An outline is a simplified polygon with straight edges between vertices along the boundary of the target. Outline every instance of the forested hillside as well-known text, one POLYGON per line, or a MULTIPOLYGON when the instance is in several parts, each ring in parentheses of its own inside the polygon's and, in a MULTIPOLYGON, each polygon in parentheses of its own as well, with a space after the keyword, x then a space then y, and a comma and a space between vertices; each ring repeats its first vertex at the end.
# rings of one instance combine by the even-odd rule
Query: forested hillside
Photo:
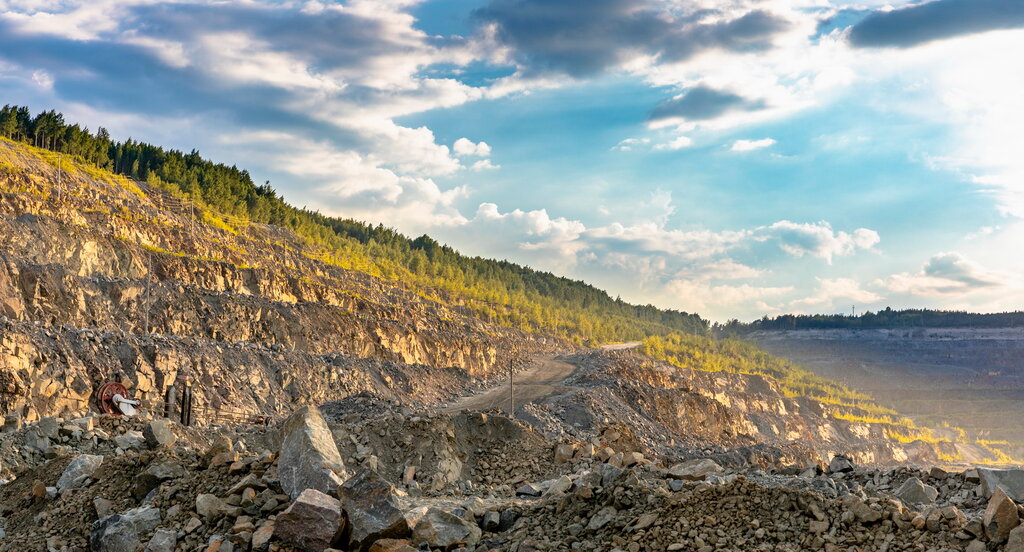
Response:
POLYGON ((866 312, 858 316, 835 314, 794 315, 790 314, 762 318, 748 323, 732 320, 725 324, 715 326, 716 332, 724 335, 745 333, 762 330, 772 331, 814 329, 888 329, 922 327, 937 328, 995 328, 1024 327, 1024 312, 1020 311, 984 314, 961 311, 953 311, 922 309, 893 310, 888 308, 877 312, 866 312))
MULTIPOLYGON (((0 112, 0 133, 6 138, 69 156, 70 166, 91 166, 146 183, 198 204, 208 220, 227 215, 246 221, 276 225, 292 230, 308 241, 310 254, 326 262, 401 282, 422 293, 433 295, 443 293, 482 316, 509 326, 549 332, 578 341, 633 340, 676 332, 706 334, 709 324, 696 314, 625 303, 590 285, 508 262, 465 256, 425 235, 412 239, 380 224, 330 217, 317 212, 295 208, 284 201, 267 182, 256 186, 248 171, 207 160, 194 150, 186 153, 131 140, 114 141, 103 127, 94 132, 77 124, 67 124, 62 114, 51 110, 32 116, 28 107, 6 106, 0 112)), ((54 164, 56 156, 47 156, 47 160, 54 164)))

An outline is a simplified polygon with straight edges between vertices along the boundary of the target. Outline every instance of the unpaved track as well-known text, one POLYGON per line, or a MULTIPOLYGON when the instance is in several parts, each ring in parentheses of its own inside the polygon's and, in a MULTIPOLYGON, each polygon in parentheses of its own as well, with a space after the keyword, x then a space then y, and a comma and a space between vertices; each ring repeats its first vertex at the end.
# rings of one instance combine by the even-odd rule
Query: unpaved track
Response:
MULTIPOLYGON (((514 375, 514 385, 515 407, 518 408, 525 403, 539 400, 556 394, 564 390, 558 385, 576 370, 576 365, 550 357, 534 358, 530 368, 526 372, 514 375)), ((509 407, 509 386, 507 378, 503 383, 483 392, 461 398, 443 409, 448 412, 455 412, 463 410, 478 410, 501 409, 507 411, 509 407)))

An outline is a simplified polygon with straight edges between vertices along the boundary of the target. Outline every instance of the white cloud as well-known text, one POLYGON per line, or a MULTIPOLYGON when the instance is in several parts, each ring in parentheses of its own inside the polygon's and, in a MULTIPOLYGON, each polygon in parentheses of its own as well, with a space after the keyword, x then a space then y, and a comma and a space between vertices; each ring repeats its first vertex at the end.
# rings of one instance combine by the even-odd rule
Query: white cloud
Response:
POLYGON ((477 172, 481 171, 499 169, 501 165, 495 165, 488 159, 484 159, 474 162, 470 167, 470 169, 477 172))
POLYGON ((827 222, 811 223, 797 223, 785 220, 758 229, 756 239, 763 241, 771 240, 776 241, 785 252, 797 257, 807 255, 824 259, 830 264, 835 256, 851 254, 859 250, 870 250, 881 241, 877 231, 864 228, 859 228, 850 233, 843 231, 835 232, 827 222))
POLYGON ((693 140, 686 136, 679 136, 668 142, 656 145, 655 150, 670 150, 672 151, 682 149, 689 147, 693 144, 693 140))
POLYGON ((819 286, 815 293, 810 296, 793 301, 792 305, 798 307, 813 307, 819 309, 825 309, 833 307, 836 301, 841 299, 861 304, 873 304, 883 300, 883 297, 871 291, 863 289, 859 282, 851 278, 841 278, 832 279, 824 278, 817 278, 819 286))
POLYGON ((32 73, 32 81, 39 87, 45 90, 52 90, 54 83, 53 77, 47 72, 43 70, 37 70, 32 73))
POLYGON ((982 290, 1003 287, 1011 283, 1020 283, 1007 274, 989 270, 968 259, 958 252, 944 252, 936 255, 927 261, 920 271, 913 273, 901 273, 890 276, 887 280, 878 282, 894 292, 923 296, 960 295, 982 290))
POLYGON ((729 151, 744 152, 770 147, 777 142, 771 138, 763 138, 765 139, 751 140, 742 139, 734 141, 729 151))
POLYGON ((650 138, 628 138, 622 140, 612 148, 613 150, 624 151, 630 151, 637 147, 649 145, 650 141, 650 138))
POLYGON ((683 280, 672 280, 665 285, 665 302, 673 307, 686 311, 699 313, 744 310, 752 303, 759 303, 766 307, 765 299, 776 299, 794 292, 793 286, 773 287, 759 287, 748 284, 734 285, 714 285, 699 281, 683 280))
POLYGON ((491 153, 491 147, 485 142, 474 143, 470 140, 464 137, 456 140, 453 146, 453 149, 456 154, 460 156, 467 156, 488 157, 491 153))

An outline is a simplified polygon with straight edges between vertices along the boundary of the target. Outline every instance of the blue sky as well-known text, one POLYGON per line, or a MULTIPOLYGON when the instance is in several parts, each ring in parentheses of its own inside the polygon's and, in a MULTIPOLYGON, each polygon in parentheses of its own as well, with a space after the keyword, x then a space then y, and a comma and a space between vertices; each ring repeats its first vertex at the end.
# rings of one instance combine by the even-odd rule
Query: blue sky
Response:
POLYGON ((836 0, 399 0, 224 2, 129 0, 0 0, 0 102, 63 110, 68 119, 170 147, 199 150, 210 158, 248 168, 258 181, 268 180, 294 204, 395 227, 410 234, 429 233, 467 253, 516 261, 594 283, 627 300, 695 311, 716 320, 792 312, 825 312, 921 306, 989 311, 1022 309, 1024 260, 1018 260, 1024 218, 1024 105, 1017 99, 1024 82, 1016 52, 1024 51, 1024 3, 1011 0, 850 1, 836 0))

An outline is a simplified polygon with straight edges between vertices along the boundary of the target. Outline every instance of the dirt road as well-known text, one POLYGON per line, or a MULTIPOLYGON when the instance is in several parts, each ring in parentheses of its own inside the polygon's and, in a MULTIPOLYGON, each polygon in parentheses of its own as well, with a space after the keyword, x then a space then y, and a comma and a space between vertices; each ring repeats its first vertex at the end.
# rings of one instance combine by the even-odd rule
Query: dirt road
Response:
POLYGON ((633 342, 617 343, 604 345, 599 348, 605 350, 624 350, 637 348, 642 344, 638 340, 633 342))
MULTIPOLYGON (((576 369, 575 365, 550 357, 536 358, 527 372, 514 375, 514 399, 516 408, 525 403, 542 399, 560 392, 559 384, 569 376, 576 369)), ((509 387, 507 378, 503 383, 483 392, 461 398, 443 409, 449 412, 456 412, 464 409, 475 410, 486 410, 495 408, 508 411, 509 405, 509 387)))

